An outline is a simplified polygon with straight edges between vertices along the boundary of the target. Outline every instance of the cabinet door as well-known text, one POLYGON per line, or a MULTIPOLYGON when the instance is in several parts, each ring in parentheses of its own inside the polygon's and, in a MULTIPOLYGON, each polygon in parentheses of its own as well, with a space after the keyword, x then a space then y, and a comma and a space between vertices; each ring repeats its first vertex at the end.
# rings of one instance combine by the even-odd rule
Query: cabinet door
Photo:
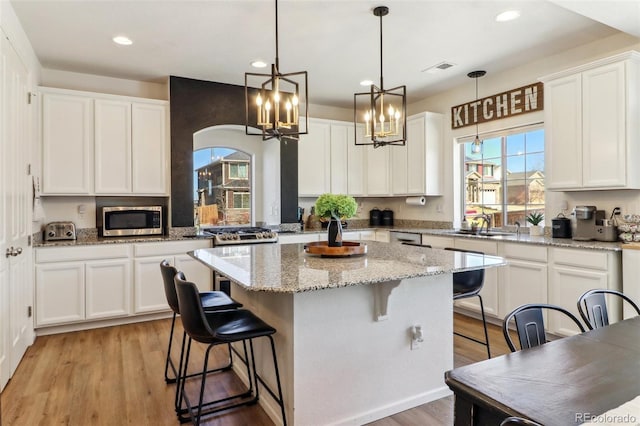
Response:
POLYGON ((357 125, 355 133, 352 126, 350 127, 348 136, 347 149, 348 163, 347 194, 354 196, 361 196, 366 195, 366 150, 364 147, 355 145, 356 132, 358 134, 358 138, 362 138, 364 131, 362 125, 357 125))
POLYGON ((186 254, 174 256, 175 262, 175 266, 178 270, 183 272, 188 280, 195 283, 201 292, 213 290, 213 271, 203 264, 190 256, 186 254))
POLYGON ((353 126, 346 123, 331 123, 330 128, 330 192, 340 194, 347 194, 348 190, 348 152, 349 134, 353 134, 353 126))
POLYGON ((127 102, 109 100, 95 99, 95 194, 130 194, 132 189, 131 182, 131 104, 127 102))
POLYGON ((93 100, 87 97, 47 93, 43 93, 42 114, 42 194, 90 194, 93 190, 93 100))
POLYGON ((169 155, 169 140, 167 130, 167 112, 168 108, 164 105, 137 103, 132 104, 132 189, 134 194, 167 194, 170 168, 169 155))
MULTIPOLYGON (((489 268, 485 270, 483 287, 480 293, 483 298, 484 311, 486 315, 499 316, 498 303, 498 268, 489 268)), ((478 251, 490 255, 497 255, 497 243, 493 242, 487 242, 462 238, 454 239, 455 248, 478 251)), ((480 308, 479 298, 475 297, 454 302, 456 305, 479 312, 480 308)))
POLYGON ((41 265, 36 265, 36 325, 41 326, 85 320, 85 300, 84 263, 77 263, 61 263, 41 265))
POLYGON ((454 238, 448 237, 444 237, 436 236, 428 234, 422 234, 421 241, 421 245, 429 245, 433 248, 437 248, 442 249, 446 247, 454 247, 454 238))
POLYGON ((366 145, 367 171, 367 195, 371 196, 376 195, 390 195, 391 191, 390 180, 390 150, 398 147, 385 146, 374 149, 372 145, 366 145))
MULTIPOLYGON (((552 265, 549 287, 549 303, 561 306, 574 314, 580 319, 577 309, 577 301, 580 296, 589 289, 600 288, 608 288, 608 275, 606 271, 598 271, 581 268, 577 268, 561 265, 552 265)), ((554 312, 549 312, 549 320, 547 325, 551 333, 567 336, 579 333, 577 326, 569 319, 565 316, 554 312)))
POLYGON ((159 264, 165 258, 173 264, 174 260, 173 256, 157 256, 153 257, 136 258, 134 261, 134 312, 138 313, 162 311, 170 309, 167 303, 164 287, 159 264))
POLYGON ((510 312, 517 307, 524 304, 533 303, 547 303, 548 299, 547 292, 547 263, 542 263, 508 258, 508 265, 503 267, 499 268, 499 275, 500 279, 499 290, 499 315, 502 319, 510 312))
POLYGON ((577 74, 551 81, 545 83, 545 170, 546 178, 545 182, 547 189, 577 189, 582 187, 582 92, 581 75, 577 74))
POLYGON ((378 148, 381 149, 388 149, 390 154, 390 159, 391 163, 390 165, 391 193, 394 195, 406 195, 408 191, 407 187, 408 183, 407 179, 408 173, 407 167, 408 159, 408 141, 406 146, 393 146, 378 148))
POLYGON ((318 196, 324 193, 330 192, 330 123, 326 121, 309 120, 309 134, 301 136, 298 146, 298 188, 299 196, 318 196))
POLYGON ((98 261, 86 262, 85 267, 86 319, 95 319, 125 316, 130 313, 131 277, 130 259, 117 259, 119 260, 98 261))
POLYGON ((408 118, 407 121, 407 160, 406 170, 407 176, 407 193, 415 195, 422 195, 426 194, 426 178, 425 155, 426 143, 425 126, 426 126, 424 113, 420 115, 408 118))
POLYGON ((376 231, 375 232, 375 241, 389 243, 390 241, 390 232, 385 230, 378 230, 376 231))
POLYGON ((626 180, 627 174, 625 165, 627 152, 625 126, 626 120, 625 67, 624 61, 589 70, 582 73, 582 91, 583 110, 582 114, 583 140, 583 186, 588 188, 609 187, 623 187, 627 184, 626 180))

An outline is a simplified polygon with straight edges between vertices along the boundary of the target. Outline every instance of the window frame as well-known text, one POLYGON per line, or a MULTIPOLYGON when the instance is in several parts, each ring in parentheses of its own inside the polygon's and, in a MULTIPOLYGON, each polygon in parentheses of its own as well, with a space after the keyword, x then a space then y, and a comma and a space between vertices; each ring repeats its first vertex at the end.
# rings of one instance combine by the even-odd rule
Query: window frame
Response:
MULTIPOLYGON (((535 123, 511 128, 492 131, 479 135, 483 145, 485 140, 500 138, 500 164, 503 169, 500 175, 500 202, 493 205, 499 205, 502 212, 502 223, 499 224, 493 223, 493 227, 502 227, 509 226, 508 221, 509 213, 508 206, 514 205, 514 203, 509 203, 508 192, 508 181, 506 173, 506 168, 508 163, 507 159, 513 155, 507 155, 507 149, 506 145, 508 137, 517 134, 524 134, 540 130, 545 131, 544 122, 535 123)), ((474 141, 475 135, 460 137, 457 141, 459 145, 460 159, 460 184, 458 188, 460 200, 460 216, 461 220, 467 216, 466 186, 467 182, 465 176, 467 172, 465 165, 467 163, 466 154, 466 144, 474 141)), ((528 209, 528 205, 536 205, 534 204, 525 202, 524 204, 515 204, 522 206, 524 215, 528 215, 532 211, 536 211, 540 209, 528 209)), ((535 151, 529 152, 525 150, 522 155, 538 153, 541 151, 535 151)), ((479 162, 484 163, 484 151, 483 149, 479 162)), ((542 153, 543 157, 546 149, 543 143, 543 148, 542 153)), ((477 205, 486 205, 486 203, 478 202, 477 205)), ((545 204, 544 202, 541 207, 544 211, 545 204)), ((526 225, 522 221, 521 225, 526 225)))

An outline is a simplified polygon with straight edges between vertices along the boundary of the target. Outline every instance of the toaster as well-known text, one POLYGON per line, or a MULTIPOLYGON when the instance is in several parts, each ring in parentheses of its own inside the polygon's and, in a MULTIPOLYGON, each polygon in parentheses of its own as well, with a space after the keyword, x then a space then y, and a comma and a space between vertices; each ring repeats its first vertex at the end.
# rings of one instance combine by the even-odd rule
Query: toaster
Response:
POLYGON ((51 222, 45 226, 44 233, 44 240, 47 241, 72 240, 76 240, 76 231, 74 223, 70 222, 51 222))

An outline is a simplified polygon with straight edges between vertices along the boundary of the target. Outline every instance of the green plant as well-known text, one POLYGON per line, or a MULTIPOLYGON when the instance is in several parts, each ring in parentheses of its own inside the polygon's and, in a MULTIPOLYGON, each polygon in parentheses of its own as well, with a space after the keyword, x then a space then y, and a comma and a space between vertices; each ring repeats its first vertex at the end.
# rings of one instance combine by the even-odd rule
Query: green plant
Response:
POLYGON ((325 193, 318 197, 315 206, 315 212, 319 217, 324 218, 347 219, 354 216, 357 211, 357 203, 353 197, 346 195, 325 193))
POLYGON ((532 212, 526 217, 526 221, 530 223, 535 226, 539 225, 543 220, 544 218, 544 214, 540 212, 532 212))

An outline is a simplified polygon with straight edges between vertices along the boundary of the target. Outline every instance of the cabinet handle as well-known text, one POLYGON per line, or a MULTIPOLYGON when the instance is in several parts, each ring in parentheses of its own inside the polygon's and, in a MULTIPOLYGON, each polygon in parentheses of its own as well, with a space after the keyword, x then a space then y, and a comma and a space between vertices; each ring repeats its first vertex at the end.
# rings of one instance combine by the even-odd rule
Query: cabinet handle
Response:
POLYGON ((6 251, 5 255, 7 258, 11 256, 15 257, 21 254, 23 250, 19 246, 18 248, 14 248, 12 245, 11 247, 6 249, 6 251))

